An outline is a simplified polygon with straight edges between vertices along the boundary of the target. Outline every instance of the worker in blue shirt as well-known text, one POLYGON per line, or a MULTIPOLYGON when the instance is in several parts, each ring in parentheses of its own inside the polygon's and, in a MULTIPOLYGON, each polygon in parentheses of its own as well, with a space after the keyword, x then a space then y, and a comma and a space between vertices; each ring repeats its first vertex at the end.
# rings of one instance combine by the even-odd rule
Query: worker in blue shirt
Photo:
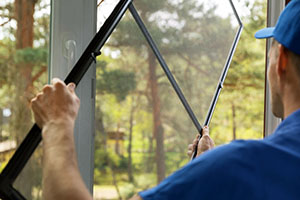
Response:
MULTIPOLYGON (((285 119, 283 121, 272 135, 262 140, 241 140, 206 151, 214 146, 208 134, 208 128, 204 127, 204 133, 199 143, 198 150, 202 154, 188 164, 171 175, 154 188, 139 193, 133 200, 142 199, 147 200, 158 199, 163 200, 172 199, 201 199, 205 200, 212 199, 244 199, 290 199, 300 199, 300 0, 292 0, 282 13, 275 28, 267 28, 256 33, 256 38, 275 38, 269 53, 268 81, 270 85, 272 100, 272 110, 275 116, 285 119)), ((37 124, 42 128, 43 144, 43 193, 44 199, 92 199, 80 176, 75 155, 73 132, 74 124, 79 107, 79 100, 74 91, 75 84, 66 85, 61 81, 55 78, 51 85, 47 85, 32 101, 32 107, 37 124)))

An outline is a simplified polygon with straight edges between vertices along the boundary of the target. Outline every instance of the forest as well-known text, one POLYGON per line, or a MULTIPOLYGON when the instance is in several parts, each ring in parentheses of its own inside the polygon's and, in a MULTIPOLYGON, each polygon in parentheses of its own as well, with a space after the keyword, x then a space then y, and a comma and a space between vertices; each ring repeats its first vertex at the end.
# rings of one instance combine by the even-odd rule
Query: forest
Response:
MULTIPOLYGON (((102 55, 97 58, 96 83, 94 190, 94 199, 127 199, 136 193, 154 186, 175 171, 189 162, 187 147, 196 136, 197 131, 160 66, 156 58, 129 12, 123 18, 104 47, 102 55)), ((159 0, 136 0, 134 4, 200 123, 204 123, 207 112, 238 28, 238 24, 228 1, 188 0, 183 1, 159 0)), ((4 0, 0 4, 0 170, 2 170, 17 147, 22 141, 33 122, 30 107, 30 101, 34 96, 48 81, 48 66, 50 27, 50 0, 4 0)), ((266 26, 266 0, 241 0, 233 2, 241 5, 248 12, 241 15, 244 29, 228 73, 218 102, 210 124, 210 134, 217 147, 238 139, 263 139, 265 64, 265 41, 254 40, 254 32, 266 26)), ((41 180, 42 152, 40 146, 16 181, 15 186, 28 199, 41 199, 41 180)), ((108 17, 100 14, 105 10, 111 9, 116 1, 111 0, 98 2, 98 21, 103 22, 108 17)))

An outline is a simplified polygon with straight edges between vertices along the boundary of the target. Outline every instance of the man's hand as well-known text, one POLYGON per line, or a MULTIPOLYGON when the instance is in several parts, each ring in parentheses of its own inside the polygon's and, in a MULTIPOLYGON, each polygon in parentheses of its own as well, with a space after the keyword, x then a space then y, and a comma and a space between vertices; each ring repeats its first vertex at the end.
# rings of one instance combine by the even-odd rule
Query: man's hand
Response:
POLYGON ((75 84, 71 83, 66 86, 65 83, 58 79, 52 79, 52 85, 46 85, 40 93, 31 101, 35 119, 38 126, 42 128, 43 144, 43 200, 63 200, 68 199, 77 200, 91 200, 92 198, 82 180, 78 167, 74 142, 74 135, 73 131, 75 122, 79 108, 80 102, 75 93, 75 84))
POLYGON ((31 100, 32 109, 34 113, 34 117, 37 124, 42 129, 47 123, 56 122, 62 122, 67 121, 74 122, 77 116, 78 111, 80 103, 80 99, 76 96, 75 91, 75 84, 71 83, 66 86, 64 82, 56 78, 52 80, 52 85, 48 85, 44 86, 43 90, 37 96, 31 100))
POLYGON ((197 156, 196 154, 196 158, 197 157, 206 151, 214 148, 214 143, 212 139, 210 138, 209 133, 209 129, 206 125, 203 129, 202 133, 202 137, 199 142, 199 135, 197 135, 193 142, 193 144, 190 144, 188 147, 188 156, 191 157, 195 148, 198 142, 197 156))

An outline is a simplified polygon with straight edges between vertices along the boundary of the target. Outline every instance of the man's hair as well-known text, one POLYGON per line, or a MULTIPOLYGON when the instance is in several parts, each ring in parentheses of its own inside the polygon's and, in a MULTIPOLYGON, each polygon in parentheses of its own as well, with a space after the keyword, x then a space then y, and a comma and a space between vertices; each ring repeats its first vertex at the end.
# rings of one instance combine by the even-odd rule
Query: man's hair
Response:
MULTIPOLYGON (((299 76, 300 76, 300 55, 295 53, 291 51, 285 47, 285 48, 290 56, 291 57, 291 61, 295 67, 297 71, 299 76)), ((276 46, 276 45, 280 44, 277 40, 273 39, 272 46, 276 46)), ((275 51, 276 57, 280 54, 279 53, 278 49, 277 47, 275 51)))

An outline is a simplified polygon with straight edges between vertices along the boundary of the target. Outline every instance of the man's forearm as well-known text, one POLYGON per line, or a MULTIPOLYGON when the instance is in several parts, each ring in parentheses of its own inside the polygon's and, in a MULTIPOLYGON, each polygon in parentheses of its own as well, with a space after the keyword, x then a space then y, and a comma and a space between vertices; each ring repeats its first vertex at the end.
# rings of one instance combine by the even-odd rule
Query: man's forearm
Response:
POLYGON ((92 199, 92 198, 84 184, 79 173, 76 157, 76 153, 74 143, 73 133, 74 123, 72 120, 68 120, 61 122, 50 122, 46 124, 43 128, 43 173, 43 195, 45 200, 52 199, 92 199))

